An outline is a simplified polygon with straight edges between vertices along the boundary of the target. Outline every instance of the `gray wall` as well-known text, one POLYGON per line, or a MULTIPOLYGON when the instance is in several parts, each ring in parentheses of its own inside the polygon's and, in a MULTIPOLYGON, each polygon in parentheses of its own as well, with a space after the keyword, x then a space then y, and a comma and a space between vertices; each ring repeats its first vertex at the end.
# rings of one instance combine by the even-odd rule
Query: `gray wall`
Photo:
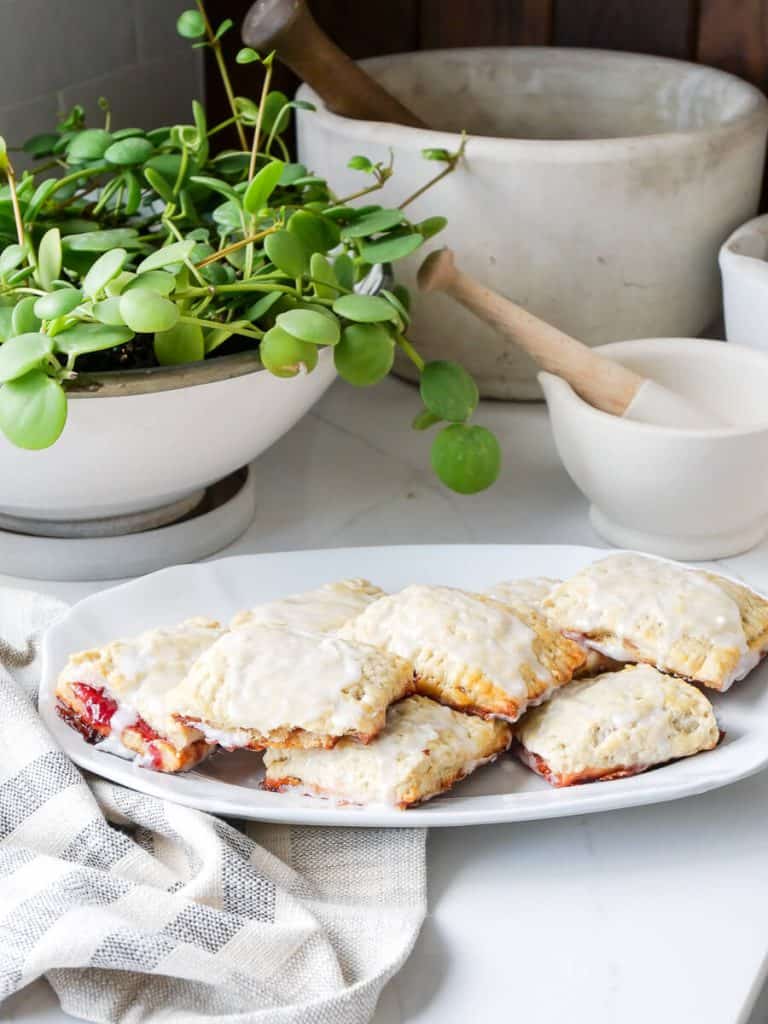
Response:
POLYGON ((105 95, 113 106, 113 127, 154 127, 164 123, 191 122, 190 101, 203 95, 201 50, 192 50, 189 42, 178 37, 174 27, 179 11, 195 5, 189 0, 0 0, 0 132, 13 147, 30 135, 52 129, 58 112, 80 102, 87 108, 90 126, 101 126, 103 117, 96 104, 99 96, 105 95))

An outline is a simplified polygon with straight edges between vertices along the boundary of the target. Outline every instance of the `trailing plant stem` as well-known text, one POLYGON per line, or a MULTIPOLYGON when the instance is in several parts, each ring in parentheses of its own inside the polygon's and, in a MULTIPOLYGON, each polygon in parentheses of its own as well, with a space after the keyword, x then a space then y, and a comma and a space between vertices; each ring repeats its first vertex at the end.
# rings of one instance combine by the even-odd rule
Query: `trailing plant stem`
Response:
POLYGON ((206 257, 195 265, 200 269, 203 268, 252 243, 259 241, 278 230, 281 225, 275 225, 261 232, 250 235, 231 244, 206 257))
POLYGON ((196 5, 203 19, 209 44, 213 50, 220 75, 231 110, 233 114, 241 146, 244 151, 248 151, 248 144, 240 117, 237 108, 234 94, 222 50, 220 41, 216 38, 207 14, 203 0, 196 0, 196 5))
POLYGON ((404 335, 397 335, 397 343, 402 350, 414 364, 420 372, 424 369, 425 363, 421 356, 419 355, 408 340, 404 335))
POLYGON ((264 77, 256 122, 254 132, 249 166, 248 181, 252 179, 255 173, 261 129, 266 98, 268 94, 272 75, 272 60, 270 59, 265 65, 264 77))
POLYGON ((24 248, 25 246, 25 231, 17 193, 15 172, 11 161, 7 158, 6 174, 10 192, 15 224, 19 243, 24 248))
POLYGON ((466 135, 463 134, 461 143, 459 148, 445 168, 399 204, 399 209, 403 210, 414 201, 441 180, 454 171, 457 165, 464 153, 467 143, 466 135))

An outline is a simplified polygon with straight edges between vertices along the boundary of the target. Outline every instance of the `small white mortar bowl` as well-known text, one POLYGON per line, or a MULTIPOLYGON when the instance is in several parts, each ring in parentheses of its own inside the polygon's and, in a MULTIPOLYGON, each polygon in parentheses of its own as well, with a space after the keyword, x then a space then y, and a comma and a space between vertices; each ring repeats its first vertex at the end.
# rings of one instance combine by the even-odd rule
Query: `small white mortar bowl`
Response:
POLYGON ((568 473, 590 502, 590 518, 597 533, 614 545, 678 559, 697 560, 721 558, 749 550, 768 532, 768 355, 734 344, 685 338, 651 338, 601 345, 598 351, 696 401, 735 426, 698 430, 670 428, 630 421, 601 412, 580 399, 565 381, 549 373, 538 374, 548 404, 557 450, 568 473))
POLYGON ((719 257, 722 278, 726 334, 729 341, 755 348, 768 352, 768 214, 748 221, 735 230, 721 247, 719 257))

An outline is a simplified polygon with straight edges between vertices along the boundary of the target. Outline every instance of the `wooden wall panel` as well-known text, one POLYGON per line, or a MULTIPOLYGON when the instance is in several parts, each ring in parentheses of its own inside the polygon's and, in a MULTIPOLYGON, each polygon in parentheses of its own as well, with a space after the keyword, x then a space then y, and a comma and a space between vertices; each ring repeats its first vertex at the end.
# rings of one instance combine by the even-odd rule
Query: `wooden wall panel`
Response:
POLYGON ((419 10, 419 40, 421 49, 449 47, 503 45, 548 45, 551 41, 553 0, 512 0, 506 3, 495 0, 432 0, 422 0, 415 5, 419 10))
POLYGON ((691 55, 696 6, 695 0, 556 0, 553 37, 554 44, 636 51, 686 59, 691 55))
POLYGON ((763 0, 700 0, 697 30, 695 60, 722 68, 745 78, 765 89, 768 85, 768 4, 763 0))
MULTIPOLYGON (((631 50, 700 61, 724 68, 746 78, 768 91, 768 0, 387 0, 377 6, 354 0, 308 0, 317 20, 342 48, 355 57, 408 50, 469 45, 566 45, 631 50)), ((260 74, 253 67, 234 65, 234 55, 240 44, 237 32, 229 32, 224 39, 237 94, 254 96, 260 88, 260 74)), ((213 22, 231 16, 239 26, 251 0, 207 0, 213 22)), ((209 60, 206 81, 211 117, 225 116, 226 103, 213 61, 209 60)), ((291 93, 298 82, 283 66, 276 66, 275 86, 291 93)))

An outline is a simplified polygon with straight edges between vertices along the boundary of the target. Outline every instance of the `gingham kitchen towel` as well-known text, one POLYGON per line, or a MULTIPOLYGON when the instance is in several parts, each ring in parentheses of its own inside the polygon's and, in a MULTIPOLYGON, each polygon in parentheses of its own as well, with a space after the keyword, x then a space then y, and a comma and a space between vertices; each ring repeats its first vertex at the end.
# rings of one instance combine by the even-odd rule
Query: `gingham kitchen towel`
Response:
POLYGON ((354 1024, 370 1020, 381 988, 409 956, 425 914, 425 835, 422 829, 376 830, 253 825, 245 834, 222 820, 82 775, 56 746, 36 714, 33 700, 37 671, 35 634, 64 607, 36 594, 0 589, 0 847, 0 1001, 42 975, 53 985, 66 1012, 84 1020, 125 1024, 156 1022, 243 1024, 354 1024))

